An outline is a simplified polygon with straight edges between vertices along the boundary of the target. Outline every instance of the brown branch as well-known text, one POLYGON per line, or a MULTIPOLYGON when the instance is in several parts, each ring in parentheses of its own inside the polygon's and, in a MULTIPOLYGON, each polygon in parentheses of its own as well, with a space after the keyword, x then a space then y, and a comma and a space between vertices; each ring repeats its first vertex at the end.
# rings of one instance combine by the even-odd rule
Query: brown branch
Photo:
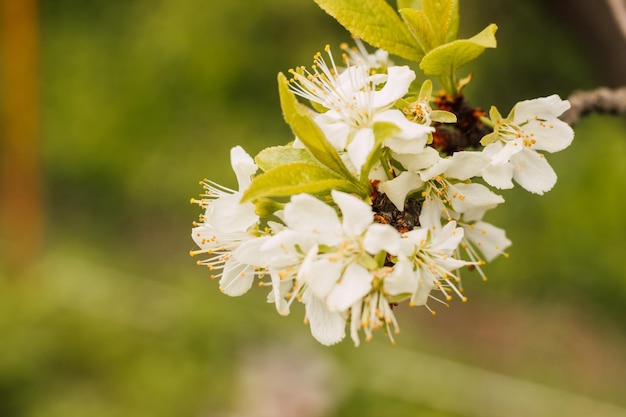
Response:
POLYGON ((606 0, 610 10, 617 25, 625 39, 626 39, 626 3, 622 0, 606 0))
POLYGON ((604 87, 589 91, 576 91, 567 98, 571 104, 571 108, 561 116, 561 119, 570 125, 576 124, 580 117, 592 113, 626 115, 626 86, 616 89, 611 89, 604 87))

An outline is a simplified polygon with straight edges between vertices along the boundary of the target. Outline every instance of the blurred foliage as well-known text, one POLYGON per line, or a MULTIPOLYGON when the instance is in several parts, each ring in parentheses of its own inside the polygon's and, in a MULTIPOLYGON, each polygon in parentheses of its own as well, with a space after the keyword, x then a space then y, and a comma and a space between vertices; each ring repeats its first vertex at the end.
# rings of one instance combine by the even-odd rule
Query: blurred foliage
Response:
MULTIPOLYGON (((393 351, 373 351, 366 370, 349 362, 351 342, 330 349, 318 347, 301 324, 302 311, 281 319, 257 290, 238 300, 224 297, 186 254, 192 246, 189 227, 200 211, 186 202, 201 191, 198 181, 206 176, 230 187, 236 182, 228 163, 228 150, 238 143, 253 154, 267 146, 286 143, 292 136, 281 117, 276 84, 276 72, 311 63, 312 55, 326 44, 350 40, 348 34, 310 1, 252 0, 245 2, 186 0, 136 0, 123 2, 46 0, 40 1, 43 50, 43 155, 48 217, 48 253, 40 266, 42 282, 2 283, 0 297, 0 415, 16 417, 95 416, 227 416, 236 401, 236 356, 243 347, 300 336, 318 352, 339 359, 338 372, 355 376, 338 402, 336 415, 457 417, 417 404, 393 400, 359 385, 359 376, 384 363, 403 369, 407 364, 393 363, 393 351)), ((499 259, 486 269, 491 281, 480 285, 470 274, 464 282, 468 295, 483 293, 482 305, 493 299, 541 305, 565 303, 591 314, 617 334, 626 332, 621 319, 626 313, 626 279, 622 262, 626 179, 626 125, 623 119, 591 117, 580 122, 572 148, 548 157, 560 177, 555 189, 541 198, 516 190, 503 193, 508 203, 491 213, 489 220, 506 229, 514 243, 509 260, 499 259)), ((601 67, 590 61, 557 17, 545 14, 540 1, 506 3, 485 0, 461 3, 461 36, 473 34, 490 22, 498 23, 498 49, 487 52, 466 70, 476 75, 465 93, 479 107, 493 104, 506 111, 518 100, 558 93, 565 97, 573 90, 603 84, 601 67)), ((408 326, 398 341, 408 348, 442 350, 430 329, 408 326)), ((614 385, 605 399, 624 404, 614 385)), ((459 321, 471 305, 453 305, 459 321)), ((464 344, 452 340, 448 352, 464 351, 464 344)), ((566 375, 549 382, 568 387, 566 375)), ((602 384, 588 391, 600 393, 602 384)))
POLYGON ((618 214, 626 212, 626 201, 620 197, 620 190, 626 189, 626 121, 608 116, 595 116, 585 119, 576 126, 576 136, 571 148, 561 153, 550 156, 550 162, 560 177, 554 189, 541 197, 526 195, 516 191, 505 193, 506 207, 493 213, 499 224, 504 224, 515 245, 510 249, 511 258, 494 266, 492 276, 505 283, 496 284, 545 301, 570 299, 581 302, 583 308, 589 308, 622 326, 620 318, 626 314, 626 276, 620 266, 626 245, 620 239, 626 227, 626 220, 618 214))

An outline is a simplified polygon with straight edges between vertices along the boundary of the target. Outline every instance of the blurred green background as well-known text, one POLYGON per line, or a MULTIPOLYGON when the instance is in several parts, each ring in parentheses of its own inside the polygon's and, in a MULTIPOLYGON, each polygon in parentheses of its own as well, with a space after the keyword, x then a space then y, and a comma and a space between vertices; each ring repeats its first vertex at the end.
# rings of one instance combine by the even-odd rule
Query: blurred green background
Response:
MULTIPOLYGON (((311 65, 312 55, 327 43, 336 47, 350 36, 311 1, 253 0, 246 1, 156 0, 111 1, 43 0, 39 2, 41 149, 45 245, 20 273, 2 266, 0 290, 0 417, 217 416, 416 416, 437 417, 492 416, 626 416, 626 287, 625 258, 626 120, 610 116, 590 116, 578 123, 573 146, 548 158, 560 177, 554 190, 541 197, 516 190, 502 192, 507 202, 490 214, 489 221, 506 229, 513 242, 510 259, 499 259, 485 269, 490 280, 483 284, 477 275, 467 274, 463 280, 469 303, 456 303, 432 317, 425 309, 399 308, 399 347, 392 347, 382 332, 356 350, 349 341, 330 348, 318 345, 302 322, 303 310, 297 308, 289 318, 279 317, 257 287, 240 299, 227 298, 187 254, 193 246, 189 231, 200 210, 187 202, 202 191, 198 181, 206 177, 228 186, 236 185, 229 164, 229 148, 239 144, 253 155, 267 146, 285 143, 293 138, 280 116, 275 75, 297 65, 311 65)), ((492 21, 499 25, 498 47, 464 70, 475 75, 465 94, 479 107, 497 106, 506 113, 516 101, 615 83, 610 50, 621 43, 600 45, 608 53, 601 61, 593 33, 577 34, 576 22, 555 3, 549 8, 543 1, 502 2, 484 0, 461 2, 461 36, 471 36, 492 21)), ((3 234, 2 247, 13 245, 3 234)))

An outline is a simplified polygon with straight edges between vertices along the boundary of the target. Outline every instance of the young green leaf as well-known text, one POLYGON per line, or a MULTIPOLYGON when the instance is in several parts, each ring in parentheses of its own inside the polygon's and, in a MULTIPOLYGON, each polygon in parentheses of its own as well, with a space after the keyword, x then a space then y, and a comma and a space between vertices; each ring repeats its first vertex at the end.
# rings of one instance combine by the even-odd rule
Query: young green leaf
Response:
POLYGON ((276 201, 269 198, 262 197, 264 198, 259 198, 254 201, 255 210, 255 214, 261 218, 267 218, 273 215, 277 211, 283 209, 285 204, 276 201))
POLYGON ((413 36, 424 54, 437 46, 436 36, 427 16, 423 11, 410 8, 399 9, 399 11, 410 32, 413 36))
POLYGON ((376 47, 381 48, 391 53, 412 61, 419 61, 423 56, 422 50, 396 12, 385 0, 314 0, 322 9, 332 16, 355 37, 359 38, 376 47))
POLYGON ((279 73, 278 77, 279 93, 282 110, 285 120, 290 126, 293 132, 307 148, 314 157, 323 165, 347 179, 353 180, 356 184, 358 181, 348 170, 337 152, 327 140, 321 130, 309 116, 302 106, 297 100, 295 96, 289 89, 288 82, 284 74, 279 73))
POLYGON ((422 0, 398 0, 397 2, 397 6, 398 10, 400 10, 406 8, 410 8, 418 10, 422 10, 422 0))
POLYGON ((419 66, 426 75, 450 78, 455 74, 458 69, 472 61, 482 54, 486 48, 496 48, 496 42, 495 34, 497 30, 496 24, 491 24, 480 33, 469 39, 458 40, 439 46, 426 54, 419 66))
POLYGON ((412 34, 425 53, 433 49, 438 46, 456 39, 458 31, 459 18, 458 7, 458 0, 431 0, 421 3, 420 7, 401 8, 399 2, 399 11, 412 34))
POLYGON ((294 162, 303 162, 313 164, 320 164, 307 149, 299 148, 295 148, 289 145, 284 146, 275 146, 264 149, 255 156, 254 161, 261 170, 268 171, 281 165, 294 162))
POLYGON ((445 43, 451 42, 457 39, 458 35, 459 23, 460 18, 459 11, 459 0, 454 0, 452 6, 450 17, 448 24, 447 33, 445 39, 445 43))
POLYGON ((429 21, 434 33, 437 44, 436 46, 446 43, 448 37, 453 36, 452 40, 456 39, 458 28, 458 23, 459 19, 458 14, 458 0, 431 0, 423 3, 423 10, 429 21))
POLYGON ((326 194, 335 189, 352 193, 362 194, 362 191, 354 184, 334 174, 327 169, 319 165, 300 162, 295 162, 278 166, 254 178, 248 189, 244 193, 241 201, 246 202, 265 197, 285 197, 300 193, 319 194, 326 194))

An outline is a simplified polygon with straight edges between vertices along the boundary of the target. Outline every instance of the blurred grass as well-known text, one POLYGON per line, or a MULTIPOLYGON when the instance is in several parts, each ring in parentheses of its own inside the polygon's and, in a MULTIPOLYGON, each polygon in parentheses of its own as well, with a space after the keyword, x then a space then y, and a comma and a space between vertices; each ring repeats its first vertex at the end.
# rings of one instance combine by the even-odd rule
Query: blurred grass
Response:
MULTIPOLYGON (((334 415, 460 417, 456 409, 427 402, 422 395, 442 395, 453 403, 457 395, 433 384, 430 391, 412 394, 409 375, 418 379, 422 368, 391 348, 382 333, 355 353, 349 341, 332 348, 319 347, 302 324, 302 309, 283 319, 256 288, 241 299, 226 298, 186 254, 192 246, 189 227, 200 211, 187 200, 202 191, 197 180, 207 177, 229 186, 235 183, 228 162, 228 149, 241 143, 252 155, 264 147, 291 141, 290 129, 282 123, 276 90, 276 73, 297 65, 310 65, 312 55, 327 43, 335 46, 350 37, 311 1, 257 0, 242 3, 175 0, 112 2, 58 0, 41 2, 43 57, 43 148, 47 209, 47 253, 42 261, 33 260, 42 280, 3 280, 0 289, 0 416, 225 416, 237 409, 242 353, 261 345, 289 345, 295 341, 301 362, 317 366, 316 356, 333 359, 338 382, 334 415), (382 369, 394 375, 380 390, 368 381, 382 369)), ((402 332, 397 339, 406 351, 440 357, 625 406, 621 378, 624 374, 626 277, 622 266, 625 201, 626 124, 623 119, 592 116, 578 124, 572 148, 548 157, 560 177, 555 189, 540 198, 518 190, 504 192, 507 203, 489 215, 492 222, 506 229, 514 243, 509 260, 499 259, 487 268, 488 284, 469 274, 463 281, 470 303, 456 303, 433 318, 424 310, 400 308, 402 332)), ((469 36, 493 21, 499 24, 499 47, 467 69, 476 75, 466 93, 479 106, 497 105, 504 113, 518 100, 603 84, 601 66, 589 61, 565 28, 542 10, 541 2, 500 3, 486 1, 462 4, 462 34, 469 36)))

